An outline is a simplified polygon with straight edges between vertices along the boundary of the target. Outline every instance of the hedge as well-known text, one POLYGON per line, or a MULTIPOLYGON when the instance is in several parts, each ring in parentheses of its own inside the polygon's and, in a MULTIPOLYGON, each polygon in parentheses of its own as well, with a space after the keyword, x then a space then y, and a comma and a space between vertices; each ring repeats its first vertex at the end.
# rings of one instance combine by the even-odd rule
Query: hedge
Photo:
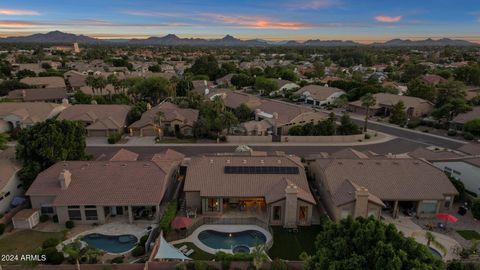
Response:
POLYGON ((177 213, 177 201, 174 200, 169 202, 165 211, 160 221, 160 227, 162 231, 167 233, 168 232, 171 230, 171 223, 175 217, 177 213))

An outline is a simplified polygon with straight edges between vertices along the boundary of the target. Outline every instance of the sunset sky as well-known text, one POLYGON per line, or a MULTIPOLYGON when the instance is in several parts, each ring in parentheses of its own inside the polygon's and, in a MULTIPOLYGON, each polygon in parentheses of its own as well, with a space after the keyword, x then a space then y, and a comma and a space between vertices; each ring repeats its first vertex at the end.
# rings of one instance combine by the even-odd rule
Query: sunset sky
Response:
POLYGON ((303 0, 176 0, 167 1, 131 0, 9 0, 1 0, 0 5, 0 36, 26 35, 57 30, 101 38, 121 38, 159 36, 174 33, 181 37, 217 38, 229 34, 242 39, 260 38, 270 40, 283 40, 332 39, 353 40, 366 43, 387 40, 393 38, 406 38, 415 39, 448 37, 480 42, 480 0, 303 0))

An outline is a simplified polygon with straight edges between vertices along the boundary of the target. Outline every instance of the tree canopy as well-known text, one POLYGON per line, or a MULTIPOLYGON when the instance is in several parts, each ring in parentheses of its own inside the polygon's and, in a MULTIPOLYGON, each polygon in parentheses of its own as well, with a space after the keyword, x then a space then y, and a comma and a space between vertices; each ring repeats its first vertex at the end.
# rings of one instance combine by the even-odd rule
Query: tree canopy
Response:
POLYGON ((399 270, 422 269, 443 269, 443 262, 435 258, 424 245, 417 243, 414 239, 405 237, 391 224, 387 225, 377 219, 372 218, 366 219, 361 218, 353 219, 349 217, 337 223, 330 221, 325 221, 322 225, 322 229, 316 239, 316 251, 314 255, 306 258, 304 269, 309 270, 319 269, 340 270, 399 270))

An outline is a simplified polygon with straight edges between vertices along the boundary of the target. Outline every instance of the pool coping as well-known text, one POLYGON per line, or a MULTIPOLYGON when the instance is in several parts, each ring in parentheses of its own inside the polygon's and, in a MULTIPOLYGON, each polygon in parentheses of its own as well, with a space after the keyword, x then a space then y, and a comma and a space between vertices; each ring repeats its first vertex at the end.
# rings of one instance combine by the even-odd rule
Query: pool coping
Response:
POLYGON ((235 233, 250 230, 256 230, 262 232, 266 237, 266 243, 270 243, 273 239, 273 238, 270 232, 259 226, 255 225, 242 225, 210 224, 206 224, 199 227, 190 235, 186 238, 170 242, 170 244, 174 245, 183 243, 190 242, 194 244, 199 248, 204 251, 211 254, 215 254, 220 251, 231 254, 233 254, 232 249, 216 249, 209 247, 201 242, 198 237, 200 233, 206 230, 212 230, 225 233, 235 233))

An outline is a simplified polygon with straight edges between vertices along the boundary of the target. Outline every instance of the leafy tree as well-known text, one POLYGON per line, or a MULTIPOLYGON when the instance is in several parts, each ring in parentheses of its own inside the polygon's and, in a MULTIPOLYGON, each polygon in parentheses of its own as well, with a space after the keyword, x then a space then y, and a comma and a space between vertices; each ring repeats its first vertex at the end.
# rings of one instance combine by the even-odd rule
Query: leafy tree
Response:
POLYGON ((6 80, 0 83, 0 96, 6 96, 10 91, 18 89, 24 89, 31 88, 29 85, 22 83, 17 80, 6 80))
POLYGON ((370 107, 375 105, 376 104, 376 100, 374 96, 370 93, 368 93, 361 98, 361 103, 362 105, 365 109, 365 115, 364 128, 364 132, 366 132, 368 127, 368 121, 370 114, 370 107))
POLYGON ((257 77, 255 81, 255 88, 257 91, 261 91, 265 94, 267 95, 270 93, 279 89, 278 83, 276 81, 262 77, 257 77))
POLYGON ((452 80, 446 81, 448 82, 437 84, 437 88, 436 107, 439 108, 445 105, 451 101, 457 99, 464 99, 466 94, 465 87, 465 85, 461 82, 452 80))
POLYGON ((175 87, 176 91, 176 96, 187 96, 188 93, 194 88, 193 85, 192 81, 188 79, 182 79, 177 82, 175 87))
POLYGON ((408 89, 406 93, 407 96, 411 96, 420 98, 433 102, 435 101, 436 94, 436 90, 434 86, 432 85, 426 84, 421 81, 417 79, 410 81, 408 85, 408 89))
POLYGON ((139 81, 130 88, 129 93, 135 97, 135 100, 145 100, 149 101, 152 105, 156 105, 163 99, 167 97, 172 95, 173 90, 171 84, 167 79, 160 77, 150 77, 139 81))
POLYGON ((343 114, 340 120, 341 125, 337 127, 336 133, 339 135, 351 135, 360 134, 361 132, 360 128, 354 123, 352 121, 349 115, 347 114, 343 114))
POLYGON ((458 98, 456 99, 450 100, 439 108, 437 108, 432 112, 432 116, 436 118, 436 119, 450 121, 456 116, 461 113, 463 113, 471 110, 473 108, 463 99, 458 98))
POLYGON ((38 75, 34 72, 30 70, 24 69, 19 71, 16 74, 17 79, 21 79, 27 77, 35 77, 38 75))
POLYGON ((475 219, 480 219, 480 199, 475 199, 472 204, 471 208, 472 214, 475 219))
POLYGON ((74 94, 73 98, 74 98, 76 104, 91 104, 93 99, 92 96, 88 95, 81 91, 76 91, 74 94))
POLYGON ((4 150, 8 147, 6 145, 8 141, 7 135, 3 133, 0 133, 0 150, 4 150))
POLYGON ((27 129, 21 130, 19 136, 16 148, 16 157, 23 162, 24 166, 19 172, 19 176, 22 181, 24 189, 28 189, 31 183, 39 172, 59 161, 66 160, 84 160, 88 158, 85 152, 85 131, 84 126, 81 122, 63 120, 59 121, 53 119, 49 119, 44 122, 38 123, 27 129))
POLYGON ((467 132, 469 132, 473 135, 479 137, 480 135, 480 119, 478 118, 466 122, 464 126, 464 130, 467 132))
POLYGON ((463 82, 469 85, 473 85, 480 86, 480 64, 476 63, 478 64, 474 64, 461 67, 455 69, 454 75, 455 79, 463 82))
POLYGON ((219 74, 219 65, 216 59, 213 55, 206 55, 200 57, 196 59, 194 63, 188 71, 194 74, 195 75, 206 75, 208 76, 210 80, 212 80, 216 79, 219 74))
POLYGON ((220 130, 221 129, 227 129, 227 135, 229 132, 231 127, 238 123, 238 120, 234 113, 233 113, 229 111, 226 111, 219 115, 220 116, 216 119, 217 121, 216 122, 220 130))
POLYGON ((231 84, 234 86, 238 89, 249 86, 253 86, 255 83, 255 78, 246 74, 240 73, 242 74, 236 74, 232 76, 231 80, 231 84))
POLYGON ((309 270, 319 269, 340 270, 376 270, 393 269, 398 270, 421 269, 443 269, 443 262, 435 258, 424 245, 418 243, 412 238, 408 238, 398 231, 393 224, 386 225, 382 221, 372 218, 367 219, 359 218, 354 220, 350 217, 337 223, 330 221, 326 221, 321 225, 322 229, 315 241, 316 250, 315 254, 306 258, 304 269, 309 270))
POLYGON ((401 81, 404 82, 408 82, 426 73, 427 72, 427 68, 423 65, 419 64, 409 63, 403 67, 403 73, 401 77, 401 81))
POLYGON ((148 70, 151 72, 161 72, 161 68, 160 65, 156 64, 154 65, 152 65, 148 67, 148 70))
POLYGON ((408 119, 406 112, 406 109, 404 104, 403 101, 400 101, 392 107, 390 111, 391 113, 389 121, 394 124, 398 125, 403 126, 405 125, 408 119))
POLYGON ((206 137, 209 135, 211 123, 209 119, 204 117, 200 117, 193 125, 193 133, 195 137, 195 138, 199 138, 206 137))
POLYGON ((143 101, 139 101, 141 102, 136 102, 127 115, 127 121, 128 125, 129 125, 137 121, 141 118, 142 114, 147 111, 147 103, 143 101))
POLYGON ((239 122, 245 122, 251 120, 252 116, 253 116, 253 112, 248 106, 243 103, 238 106, 238 107, 234 109, 234 113, 237 118, 239 122))
POLYGON ((284 79, 282 80, 287 80, 295 82, 299 80, 299 78, 298 76, 293 70, 289 69, 284 69, 279 72, 279 78, 284 79))

